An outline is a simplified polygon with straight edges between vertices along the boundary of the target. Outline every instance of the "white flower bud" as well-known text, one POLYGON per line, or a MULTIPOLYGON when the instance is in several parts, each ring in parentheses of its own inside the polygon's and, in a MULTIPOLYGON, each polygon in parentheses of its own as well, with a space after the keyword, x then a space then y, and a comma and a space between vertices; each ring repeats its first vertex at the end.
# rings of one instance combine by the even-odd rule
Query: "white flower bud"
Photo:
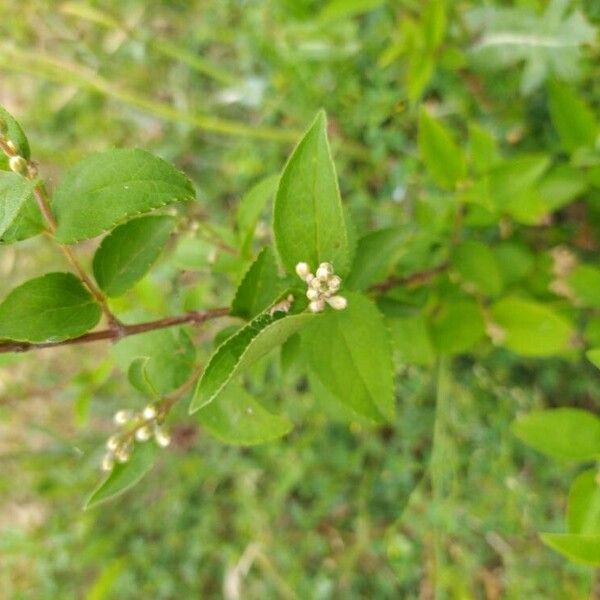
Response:
POLYGON ((306 281, 307 277, 311 275, 310 268, 308 264, 304 262, 301 262, 296 265, 295 270, 297 274, 302 280, 306 281))
POLYGON ((19 174, 24 175, 27 173, 27 160, 21 156, 18 155, 10 157, 9 162, 9 166, 12 171, 19 174))
POLYGON ((116 450, 114 455, 116 459, 119 463, 125 463, 129 460, 131 453, 131 445, 127 444, 122 446, 116 450))
POLYGON ((142 426, 136 430, 135 436, 136 440, 140 442, 144 442, 148 440, 150 438, 151 434, 150 429, 146 426, 142 426))
POLYGON ((341 279, 340 277, 336 275, 332 275, 328 280, 328 284, 329 288, 330 291, 334 292, 338 291, 341 285, 341 279))
POLYGON ((162 448, 166 447, 170 444, 171 440, 170 436, 163 428, 157 427, 154 433, 155 440, 158 446, 162 448))
POLYGON ((324 300, 320 299, 316 300, 309 303, 309 310, 314 313, 322 312, 324 310, 325 304, 324 300))
POLYGON ((155 418, 157 414, 156 408, 152 405, 147 405, 144 409, 142 413, 143 418, 146 420, 151 420, 155 418))
POLYGON ((107 450, 114 451, 119 447, 120 443, 120 437, 116 435, 112 435, 114 436, 109 437, 106 443, 107 450))
POLYGON ((328 280, 331 275, 333 275, 334 271, 333 266, 329 263, 325 262, 320 264, 316 272, 316 277, 320 280, 324 282, 328 280))
POLYGON ((334 296, 327 299, 327 303, 335 310, 344 310, 347 306, 347 298, 340 296, 334 296))
POLYGON ((131 410, 119 410, 113 417, 115 424, 120 425, 124 425, 128 423, 131 419, 133 415, 131 410))
POLYGON ((101 465, 102 470, 105 471, 110 471, 113 469, 114 465, 114 457, 111 453, 107 453, 103 458, 101 465))
POLYGON ((313 301, 318 299, 320 295, 318 291, 314 289, 311 288, 310 287, 306 293, 306 297, 310 300, 313 301))
POLYGON ((320 291, 321 289, 322 282, 316 277, 314 277, 309 283, 309 287, 316 290, 320 291))

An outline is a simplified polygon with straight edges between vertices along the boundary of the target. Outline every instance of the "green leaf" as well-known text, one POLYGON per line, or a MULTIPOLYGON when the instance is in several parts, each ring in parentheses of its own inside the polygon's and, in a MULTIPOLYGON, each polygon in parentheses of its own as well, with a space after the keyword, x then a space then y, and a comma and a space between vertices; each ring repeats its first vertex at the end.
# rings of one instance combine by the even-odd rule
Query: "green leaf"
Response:
POLYGON ((221 344, 211 357, 199 381, 190 406, 190 413, 194 413, 214 400, 234 376, 254 363, 276 347, 284 343, 287 339, 316 316, 306 313, 288 316, 278 311, 273 314, 267 313, 261 314, 221 344))
POLYGON ((542 200, 546 212, 550 213, 560 209, 569 204, 584 194, 587 188, 587 183, 585 179, 582 175, 581 170, 566 164, 561 164, 556 167, 544 177, 537 187, 537 192, 542 200))
POLYGON ((245 275, 237 290, 232 304, 231 315, 247 319, 251 319, 270 306, 285 289, 285 285, 278 275, 275 253, 267 246, 260 253, 245 275))
POLYGON ((348 288, 363 291, 375 283, 383 280, 394 266, 403 250, 406 240, 406 234, 399 228, 390 228, 372 232, 366 235, 359 240, 354 260, 350 274, 344 283, 348 288))
POLYGON ((567 525, 570 533, 585 535, 600 535, 600 490, 599 475, 597 469, 589 469, 579 475, 572 484, 569 493, 567 508, 567 525))
POLYGON ((152 357, 146 356, 135 359, 130 365, 127 374, 129 382, 133 387, 146 396, 155 399, 160 398, 160 394, 153 385, 149 377, 147 369, 151 358, 152 357))
POLYGON ((250 252, 253 238, 257 223, 267 203, 275 194, 279 181, 279 175, 275 175, 264 178, 255 185, 243 196, 238 207, 236 218, 237 227, 240 234, 242 250, 245 255, 250 252))
MULTIPOLYGON (((6 124, 7 130, 5 137, 13 143, 17 150, 18 154, 28 160, 30 159, 30 147, 26 136, 21 126, 7 110, 0 106, 0 122, 2 121, 6 124)), ((2 152, 0 152, 0 170, 9 170, 8 157, 2 152)))
POLYGON ((197 413, 201 423, 206 429, 218 439, 226 443, 238 445, 251 445, 263 443, 275 440, 289 433, 293 427, 292 422, 286 417, 274 414, 268 411, 253 397, 239 385, 230 385, 214 401, 200 409, 197 413))
POLYGON ((596 348, 596 349, 589 350, 586 354, 586 355, 588 359, 596 368, 600 369, 600 348, 596 348))
POLYGON ((511 241, 503 242, 493 248, 497 263, 501 273, 502 280, 508 285, 521 281, 530 274, 534 267, 534 259, 530 249, 526 245, 511 241))
POLYGON ((58 222, 56 237, 61 243, 71 243, 95 237, 119 223, 139 214, 145 213, 175 202, 192 200, 195 194, 192 183, 180 172, 167 162, 142 150, 136 149, 117 149, 94 154, 84 159, 67 173, 55 193, 52 207, 58 222))
POLYGON ((418 314, 402 318, 392 318, 388 319, 388 323, 392 338, 394 348, 400 361, 407 364, 415 364, 419 365, 430 366, 434 363, 436 355, 429 328, 427 321, 422 315, 418 314))
POLYGON ((393 372, 392 367, 392 351, 383 317, 372 302, 359 293, 344 293, 348 301, 347 309, 339 311, 327 310, 302 331, 302 341, 311 369, 325 387, 341 401, 357 413, 377 422, 393 420, 395 405, 393 372))
POLYGON ((94 275, 99 286, 107 295, 112 297, 122 295, 146 274, 168 241, 176 222, 175 218, 168 216, 144 216, 130 221, 117 227, 103 240, 94 257, 93 265, 94 275))
POLYGON ((600 535, 589 536, 574 534, 548 533, 543 533, 539 536, 545 544, 569 559, 582 564, 594 566, 600 566, 600 535))
POLYGON ((468 290, 494 297, 501 293, 503 286, 502 276, 494 253, 488 246, 480 242, 468 239, 456 248, 452 257, 452 265, 463 281, 467 284, 468 290))
POLYGON ((146 360, 144 367, 144 376, 152 387, 157 390, 159 394, 166 394, 178 388, 186 382, 194 370, 196 354, 194 346, 184 330, 177 328, 152 331, 122 339, 113 346, 112 351, 115 361, 123 372, 128 373, 133 362, 141 358, 146 360))
POLYGON ((560 137, 564 149, 571 152, 583 146, 594 146, 598 132, 598 124, 593 113, 589 108, 575 93, 572 88, 563 83, 553 81, 548 84, 550 114, 554 125, 560 137))
POLYGON ((586 307, 600 308, 600 269, 589 265, 577 265, 569 274, 566 279, 567 284, 572 291, 579 304, 586 307))
POLYGON ((463 152, 456 144, 449 130, 439 121, 430 116, 424 107, 419 113, 419 139, 418 139, 420 154, 433 180, 443 188, 452 189, 456 186, 457 182, 466 175, 466 165, 463 152))
POLYGON ((440 353, 449 355, 460 354, 472 349, 483 337, 485 333, 485 327, 481 310, 475 301, 465 299, 444 301, 432 320, 431 324, 432 336, 435 346, 440 353))
POLYGON ((355 16, 372 10, 384 4, 384 0, 330 0, 328 4, 323 8, 319 15, 319 19, 324 22, 339 20, 355 16))
POLYGON ((593 460, 600 456, 600 418, 585 410, 569 408, 552 409, 535 411, 513 422, 512 430, 518 438, 535 449, 551 457, 566 460, 582 461, 593 460))
POLYGON ((515 353, 525 356, 548 356, 565 352, 570 349, 574 331, 571 323, 565 318, 553 311, 550 307, 534 301, 516 297, 508 297, 502 299, 491 307, 491 315, 495 323, 501 327, 504 333, 502 344, 515 353))
POLYGON ((33 187, 35 183, 15 173, 0 171, 0 240, 2 240, 5 233, 17 219, 27 200, 31 199, 33 187))
POLYGON ((499 160, 499 154, 496 141, 492 134, 474 122, 469 124, 470 160, 475 171, 480 174, 488 172, 499 160))
POLYGON ((0 338, 33 343, 56 342, 79 336, 93 328, 101 318, 101 309, 79 279, 69 273, 52 273, 28 281, 10 292, 0 306, 0 338))
POLYGON ((348 237, 335 168, 327 139, 325 113, 321 110, 313 123, 290 157, 279 182, 274 209, 274 231, 277 250, 287 271, 292 274, 298 262, 307 262, 313 270, 322 262, 331 262, 337 273, 344 277, 350 266, 351 260, 348 237))
POLYGON ((88 510, 113 499, 126 492, 138 483, 153 467, 158 449, 151 441, 143 444, 136 444, 133 450, 130 460, 125 463, 116 463, 111 472, 106 479, 102 481, 99 485, 92 493, 85 503, 84 509, 88 510))

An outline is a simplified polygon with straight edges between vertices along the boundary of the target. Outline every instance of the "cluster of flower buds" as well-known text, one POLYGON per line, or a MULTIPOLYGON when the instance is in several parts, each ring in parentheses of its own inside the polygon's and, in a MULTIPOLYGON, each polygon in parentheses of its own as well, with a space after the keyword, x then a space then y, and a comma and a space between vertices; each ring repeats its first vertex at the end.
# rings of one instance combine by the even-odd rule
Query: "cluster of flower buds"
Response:
POLYGON ((102 469, 110 472, 116 462, 123 463, 128 461, 133 450, 134 442, 145 442, 153 437, 157 445, 163 448, 168 446, 171 440, 169 435, 162 425, 158 410, 155 405, 148 405, 142 411, 137 412, 127 409, 120 410, 114 414, 114 422, 121 430, 109 437, 106 444, 107 450, 102 462, 102 469))
POLYGON ((346 308, 347 304, 346 298, 337 294, 341 286, 341 278, 335 274, 333 266, 328 262, 321 263, 313 276, 308 263, 301 262, 296 265, 296 272, 299 277, 307 283, 308 288, 306 295, 310 302, 309 307, 310 311, 316 313, 323 311, 326 303, 336 310, 342 310, 346 308))
POLYGON ((33 178, 37 175, 37 170, 35 166, 24 157, 19 155, 19 152, 15 144, 11 140, 7 138, 8 128, 6 121, 0 118, 0 132, 1 150, 9 158, 9 169, 20 175, 33 178))

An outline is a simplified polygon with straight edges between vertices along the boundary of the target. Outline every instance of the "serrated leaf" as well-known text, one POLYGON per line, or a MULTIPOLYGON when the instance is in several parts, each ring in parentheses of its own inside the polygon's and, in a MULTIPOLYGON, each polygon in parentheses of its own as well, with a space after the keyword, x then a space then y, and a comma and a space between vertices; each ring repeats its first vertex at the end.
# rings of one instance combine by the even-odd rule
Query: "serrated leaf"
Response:
POLYGON ((270 306, 285 289, 285 285, 278 275, 275 253, 267 246, 260 253, 245 275, 236 292, 231 309, 231 315, 247 319, 251 319, 270 306))
POLYGON ((459 180, 466 175, 466 164, 462 150, 457 146, 448 128, 439 121, 430 116, 426 110, 422 108, 419 115, 419 128, 418 139, 420 155, 424 162, 433 180, 442 187, 449 189, 454 188, 459 180))
POLYGON ((563 83, 553 81, 548 84, 550 114, 554 126, 558 133, 565 150, 572 152, 583 146, 594 146, 598 132, 598 124, 593 113, 589 108, 575 93, 572 88, 563 83))
POLYGON ((502 344, 514 352, 524 356, 548 356, 565 352, 570 349, 571 342, 574 331, 571 323, 548 306, 534 301, 516 297, 505 297, 492 306, 490 311, 493 321, 504 331, 502 344))
POLYGON ((467 284, 468 290, 494 297, 501 293, 503 285, 502 276, 495 256, 489 246, 474 240, 468 240, 456 247, 452 257, 452 265, 463 282, 467 284))
POLYGON ((117 149, 94 154, 86 158, 69 170, 55 192, 52 207, 58 223, 56 238, 63 243, 71 243, 95 237, 129 218, 175 202, 188 201, 194 198, 194 189, 190 180, 169 163, 147 152, 137 149, 117 149))
POLYGON ((568 529, 570 533, 585 535, 600 535, 600 484, 598 480, 598 471, 595 469, 589 469, 580 474, 574 481, 571 486, 568 499, 566 516, 568 529))
POLYGON ((600 457, 600 418, 585 410, 569 408, 552 409, 535 411, 513 422, 512 429, 516 436, 531 447, 551 457, 566 460, 582 461, 593 460, 600 457))
POLYGON ((350 274, 344 283, 348 288, 361 291, 366 289, 371 285, 384 279, 398 260, 408 237, 400 228, 390 228, 372 232, 362 237, 358 242, 357 249, 350 274))
POLYGON ((415 364, 419 365, 430 366, 434 363, 436 355, 434 346, 431 337, 431 333, 426 319, 420 313, 403 318, 391 318, 387 320, 392 337, 393 345, 400 361, 406 364, 415 364))
POLYGON ((186 382, 194 370, 196 354, 194 346, 186 332, 179 328, 152 331, 118 340, 111 350, 116 363, 123 372, 127 373, 131 365, 136 359, 143 358, 147 359, 145 366, 145 376, 153 388, 157 390, 159 394, 166 394, 178 388, 186 382))
POLYGON ((541 533, 540 538, 546 545, 569 559, 582 564, 593 566, 600 566, 600 535, 591 536, 591 535, 566 534, 562 533, 541 533))
POLYGON ((327 139, 325 113, 321 111, 292 154, 281 176, 274 206, 274 232, 277 249, 286 270, 292 274, 298 262, 307 262, 313 270, 322 262, 332 262, 337 273, 343 276, 348 272, 351 260, 348 237, 335 168, 327 139))
POLYGON ((176 222, 175 218, 168 216, 147 216, 135 219, 117 227, 103 240, 94 257, 93 264, 94 275, 99 286, 107 295, 112 297, 122 295, 146 274, 168 241, 176 222))
MULTIPOLYGON (((7 110, 0 106, 0 121, 2 121, 6 124, 7 130, 5 137, 13 143, 16 149, 18 154, 28 160, 30 159, 30 147, 26 136, 21 126, 17 121, 7 110)), ((2 152, 0 152, 0 170, 9 170, 8 157, 2 152)))
POLYGON ((0 305, 0 338, 33 343, 56 342, 79 336, 93 328, 101 318, 101 308, 76 276, 69 273, 51 273, 28 281, 10 292, 0 305))
POLYGON ((269 200, 275 195, 279 180, 279 175, 275 175, 264 178, 255 185, 245 194, 241 200, 237 210, 236 221, 238 230, 240 234, 242 251, 245 255, 250 252, 253 237, 259 218, 269 200))
POLYGON ((316 317, 308 313, 287 316, 282 312, 276 312, 272 315, 268 313, 261 314, 225 341, 211 357, 199 381, 190 406, 190 414, 207 405, 215 399, 235 375, 242 371, 261 358, 274 348, 284 343, 288 338, 316 317))
POLYGON ((0 240, 2 240, 5 233, 13 224, 18 217, 26 202, 31 199, 33 188, 35 183, 15 173, 0 171, 0 240))
POLYGON ((470 160, 474 168, 477 173, 486 173, 499 161, 499 154, 496 141, 492 134, 477 124, 470 122, 469 127, 470 160))
POLYGON ((214 401, 200 409, 197 414, 202 426, 218 439, 226 443, 238 445, 254 445, 275 440, 289 433, 293 427, 292 423, 287 417, 274 414, 268 411, 253 397, 240 386, 232 385, 224 389, 214 401))
POLYGON ((432 338, 436 349, 442 354, 452 355, 464 353, 471 349, 483 338, 485 331, 485 326, 481 310, 475 301, 464 299, 466 300, 452 300, 444 301, 434 316, 431 322, 432 338))
POLYGON ((121 495, 136 485, 153 467, 158 449, 153 442, 147 442, 143 444, 135 444, 131 457, 127 463, 116 463, 110 474, 99 485, 92 493, 85 503, 84 508, 88 510, 111 500, 121 495))
POLYGON ((302 331, 303 346, 311 369, 325 387, 342 402, 358 413, 376 422, 394 419, 395 404, 391 346, 383 318, 373 303, 361 294, 353 292, 344 293, 348 301, 347 309, 339 311, 328 310, 302 331))

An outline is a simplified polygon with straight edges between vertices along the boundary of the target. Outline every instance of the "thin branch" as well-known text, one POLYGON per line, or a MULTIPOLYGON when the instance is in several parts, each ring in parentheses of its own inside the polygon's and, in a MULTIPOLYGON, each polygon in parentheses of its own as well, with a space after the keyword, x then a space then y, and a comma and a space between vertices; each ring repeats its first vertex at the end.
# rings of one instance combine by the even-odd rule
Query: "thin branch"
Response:
POLYGON ((160 329, 186 324, 198 325, 210 320, 225 316, 230 312, 228 306, 204 311, 192 311, 182 315, 129 325, 123 324, 120 329, 113 328, 87 333, 78 337, 56 342, 31 343, 27 342, 8 342, 0 343, 0 354, 14 352, 25 352, 33 350, 88 343, 105 340, 114 341, 126 337, 160 329))
POLYGON ((446 271, 449 265, 445 262, 431 269, 425 271, 417 272, 405 277, 392 275, 382 282, 372 285, 369 289, 369 291, 383 294, 397 286, 403 285, 406 286, 412 286, 421 285, 428 282, 437 275, 446 271))

